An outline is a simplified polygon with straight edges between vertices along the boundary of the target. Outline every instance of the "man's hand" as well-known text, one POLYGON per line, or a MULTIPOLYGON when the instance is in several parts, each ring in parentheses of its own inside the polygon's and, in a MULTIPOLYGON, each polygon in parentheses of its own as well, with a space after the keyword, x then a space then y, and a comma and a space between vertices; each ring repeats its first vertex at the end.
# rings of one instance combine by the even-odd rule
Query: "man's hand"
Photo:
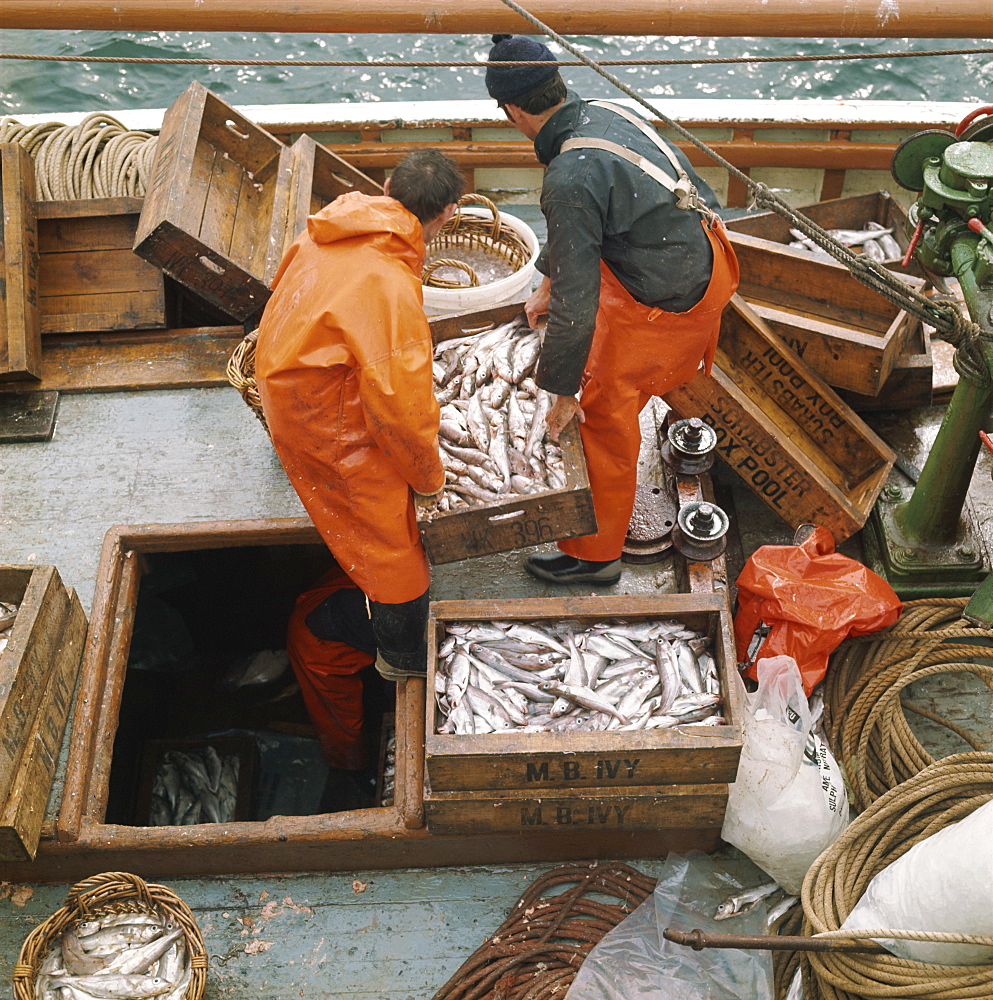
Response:
POLYGON ((585 418, 578 399, 574 396, 565 396, 557 395, 553 404, 546 417, 546 421, 549 436, 553 442, 558 442, 560 433, 570 421, 574 415, 578 417, 579 422, 583 423, 585 418))
POLYGON ((524 311, 527 317, 530 328, 534 329, 541 316, 547 315, 550 301, 550 280, 546 275, 537 289, 533 292, 524 305, 524 311))

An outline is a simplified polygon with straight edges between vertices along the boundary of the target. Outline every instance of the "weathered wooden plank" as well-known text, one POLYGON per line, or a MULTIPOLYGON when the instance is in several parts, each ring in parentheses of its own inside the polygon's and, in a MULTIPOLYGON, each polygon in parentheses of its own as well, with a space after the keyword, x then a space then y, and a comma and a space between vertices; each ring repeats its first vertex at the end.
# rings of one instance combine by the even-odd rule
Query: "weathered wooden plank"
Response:
MULTIPOLYGON (((159 273, 158 286, 150 289, 125 289, 115 292, 91 292, 79 294, 65 294, 45 295, 40 299, 42 310, 41 324, 43 335, 118 330, 162 329, 166 324, 165 296, 159 273)), ((129 283, 126 276, 121 279, 122 284, 129 283)), ((46 365, 43 356, 42 371, 46 365)))
POLYGON ((604 787, 545 791, 505 789, 494 791, 428 792, 424 799, 428 828, 432 833, 455 833, 467 835, 527 831, 548 833, 565 827, 608 830, 662 829, 670 827, 720 828, 724 821, 729 787, 725 784, 696 785, 684 784, 655 787, 622 788, 604 787))
POLYGON ((33 159, 23 147, 16 143, 2 143, 0 147, 0 381, 40 377, 41 357, 40 320, 38 301, 38 240, 34 193, 35 188, 33 159))
POLYGON ((920 322, 916 321, 900 355, 896 358, 890 375, 874 397, 838 388, 838 395, 856 412, 896 409, 905 409, 932 405, 934 389, 934 363, 931 338, 927 334, 920 322))
POLYGON ((436 706, 429 707, 424 731, 428 781, 433 792, 520 789, 541 790, 594 788, 730 782, 734 778, 741 746, 741 709, 736 699, 737 688, 727 680, 736 663, 731 647, 725 594, 661 594, 654 598, 628 596, 525 600, 432 602, 429 623, 428 690, 433 692, 438 663, 438 649, 445 636, 446 623, 502 621, 578 621, 581 626, 618 621, 656 621, 674 619, 710 638, 720 677, 728 725, 621 732, 616 731, 537 733, 506 732, 477 735, 442 734, 437 731, 443 719, 436 706))
POLYGON ((52 658, 54 666, 45 686, 34 723, 26 737, 22 759, 13 780, 8 798, 0 810, 0 861, 33 860, 41 837, 47 804, 79 669, 87 625, 85 613, 74 591, 69 589, 67 612, 56 640, 52 658))
POLYGON ((245 334, 242 326, 159 331, 138 337, 133 333, 105 334, 86 334, 53 343, 54 337, 46 338, 39 382, 11 383, 8 388, 22 390, 28 388, 73 393, 166 388, 191 388, 229 385, 224 370, 232 352, 245 334))

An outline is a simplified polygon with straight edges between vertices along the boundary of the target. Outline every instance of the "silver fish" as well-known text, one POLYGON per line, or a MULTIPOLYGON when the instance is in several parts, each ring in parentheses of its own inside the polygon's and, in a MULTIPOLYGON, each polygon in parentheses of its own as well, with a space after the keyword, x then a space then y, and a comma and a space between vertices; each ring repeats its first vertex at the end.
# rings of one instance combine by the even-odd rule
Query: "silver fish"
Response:
POLYGON ((66 986, 71 989, 101 1000, 141 1000, 162 995, 172 989, 173 985, 158 977, 112 974, 95 974, 81 977, 57 977, 50 980, 53 986, 66 986))
POLYGON ((730 896, 718 906, 714 914, 714 920, 723 920, 747 912, 764 899, 782 889, 777 882, 770 882, 740 892, 730 896))

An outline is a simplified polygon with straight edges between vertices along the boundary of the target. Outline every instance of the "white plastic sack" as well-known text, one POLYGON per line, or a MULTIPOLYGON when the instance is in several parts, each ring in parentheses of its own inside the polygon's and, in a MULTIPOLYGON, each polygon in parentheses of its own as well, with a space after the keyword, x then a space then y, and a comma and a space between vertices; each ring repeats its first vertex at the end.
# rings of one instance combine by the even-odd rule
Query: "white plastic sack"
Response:
MULTIPOLYGON (((762 881, 762 875, 747 859, 719 860, 697 851, 684 855, 669 854, 654 892, 595 946, 584 961, 564 1000, 773 1000, 772 955, 761 950, 713 949, 696 950, 666 940, 662 933, 667 926, 683 931, 728 932, 728 924, 714 919, 716 909, 727 897, 762 881)), ((752 910, 734 918, 734 933, 764 934, 767 908, 763 900, 752 910)))
MULTIPOLYGON (((993 801, 989 801, 959 822, 950 825, 915 845, 905 854, 882 870, 870 881, 864 894, 842 925, 842 929, 882 929, 923 930, 993 936, 993 801)), ((879 943, 900 958, 921 962, 951 965, 975 965, 993 962, 993 948, 969 945, 931 943, 902 940, 879 939, 879 943)))
POLYGON ((754 694, 745 696, 746 706, 742 751, 736 781, 732 783, 721 837, 741 850, 791 894, 799 894, 806 872, 818 855, 838 837, 849 823, 849 807, 841 771, 829 749, 812 732, 811 716, 798 667, 790 656, 780 656, 759 660, 756 666, 760 686, 754 694))

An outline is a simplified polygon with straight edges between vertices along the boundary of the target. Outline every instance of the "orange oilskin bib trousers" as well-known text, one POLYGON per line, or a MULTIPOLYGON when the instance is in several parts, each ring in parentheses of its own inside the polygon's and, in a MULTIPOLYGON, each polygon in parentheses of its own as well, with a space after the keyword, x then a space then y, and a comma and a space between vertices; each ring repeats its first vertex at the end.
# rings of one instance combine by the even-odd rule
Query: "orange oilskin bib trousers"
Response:
POLYGON ((306 624, 306 617, 336 591, 355 586, 339 568, 327 572, 316 585, 298 598, 288 623, 287 652, 309 716, 315 728, 325 760, 331 767, 354 770, 360 769, 367 764, 366 746, 362 736, 363 716, 363 682, 358 673, 373 662, 375 657, 342 642, 318 639, 306 624))
POLYGON ((738 286, 739 274, 737 260, 720 218, 701 221, 713 251, 712 278, 701 301, 684 313, 672 313, 637 302, 602 261, 600 295, 595 330, 580 400, 585 420, 580 426, 598 529, 596 534, 560 541, 559 550, 575 558, 594 561, 616 560, 621 554, 634 504, 641 437, 639 415, 652 395, 661 395, 693 378, 703 360, 705 373, 709 374, 716 350, 722 311, 738 286))
POLYGON ((398 605, 423 595, 429 586, 429 570, 417 527, 410 489, 428 495, 445 483, 436 440, 440 413, 433 391, 431 336, 423 309, 420 275, 424 252, 422 227, 416 217, 394 199, 353 192, 340 197, 308 219, 308 230, 296 239, 281 263, 260 325, 256 353, 256 381, 273 444, 292 485, 341 568, 371 600, 398 605))

